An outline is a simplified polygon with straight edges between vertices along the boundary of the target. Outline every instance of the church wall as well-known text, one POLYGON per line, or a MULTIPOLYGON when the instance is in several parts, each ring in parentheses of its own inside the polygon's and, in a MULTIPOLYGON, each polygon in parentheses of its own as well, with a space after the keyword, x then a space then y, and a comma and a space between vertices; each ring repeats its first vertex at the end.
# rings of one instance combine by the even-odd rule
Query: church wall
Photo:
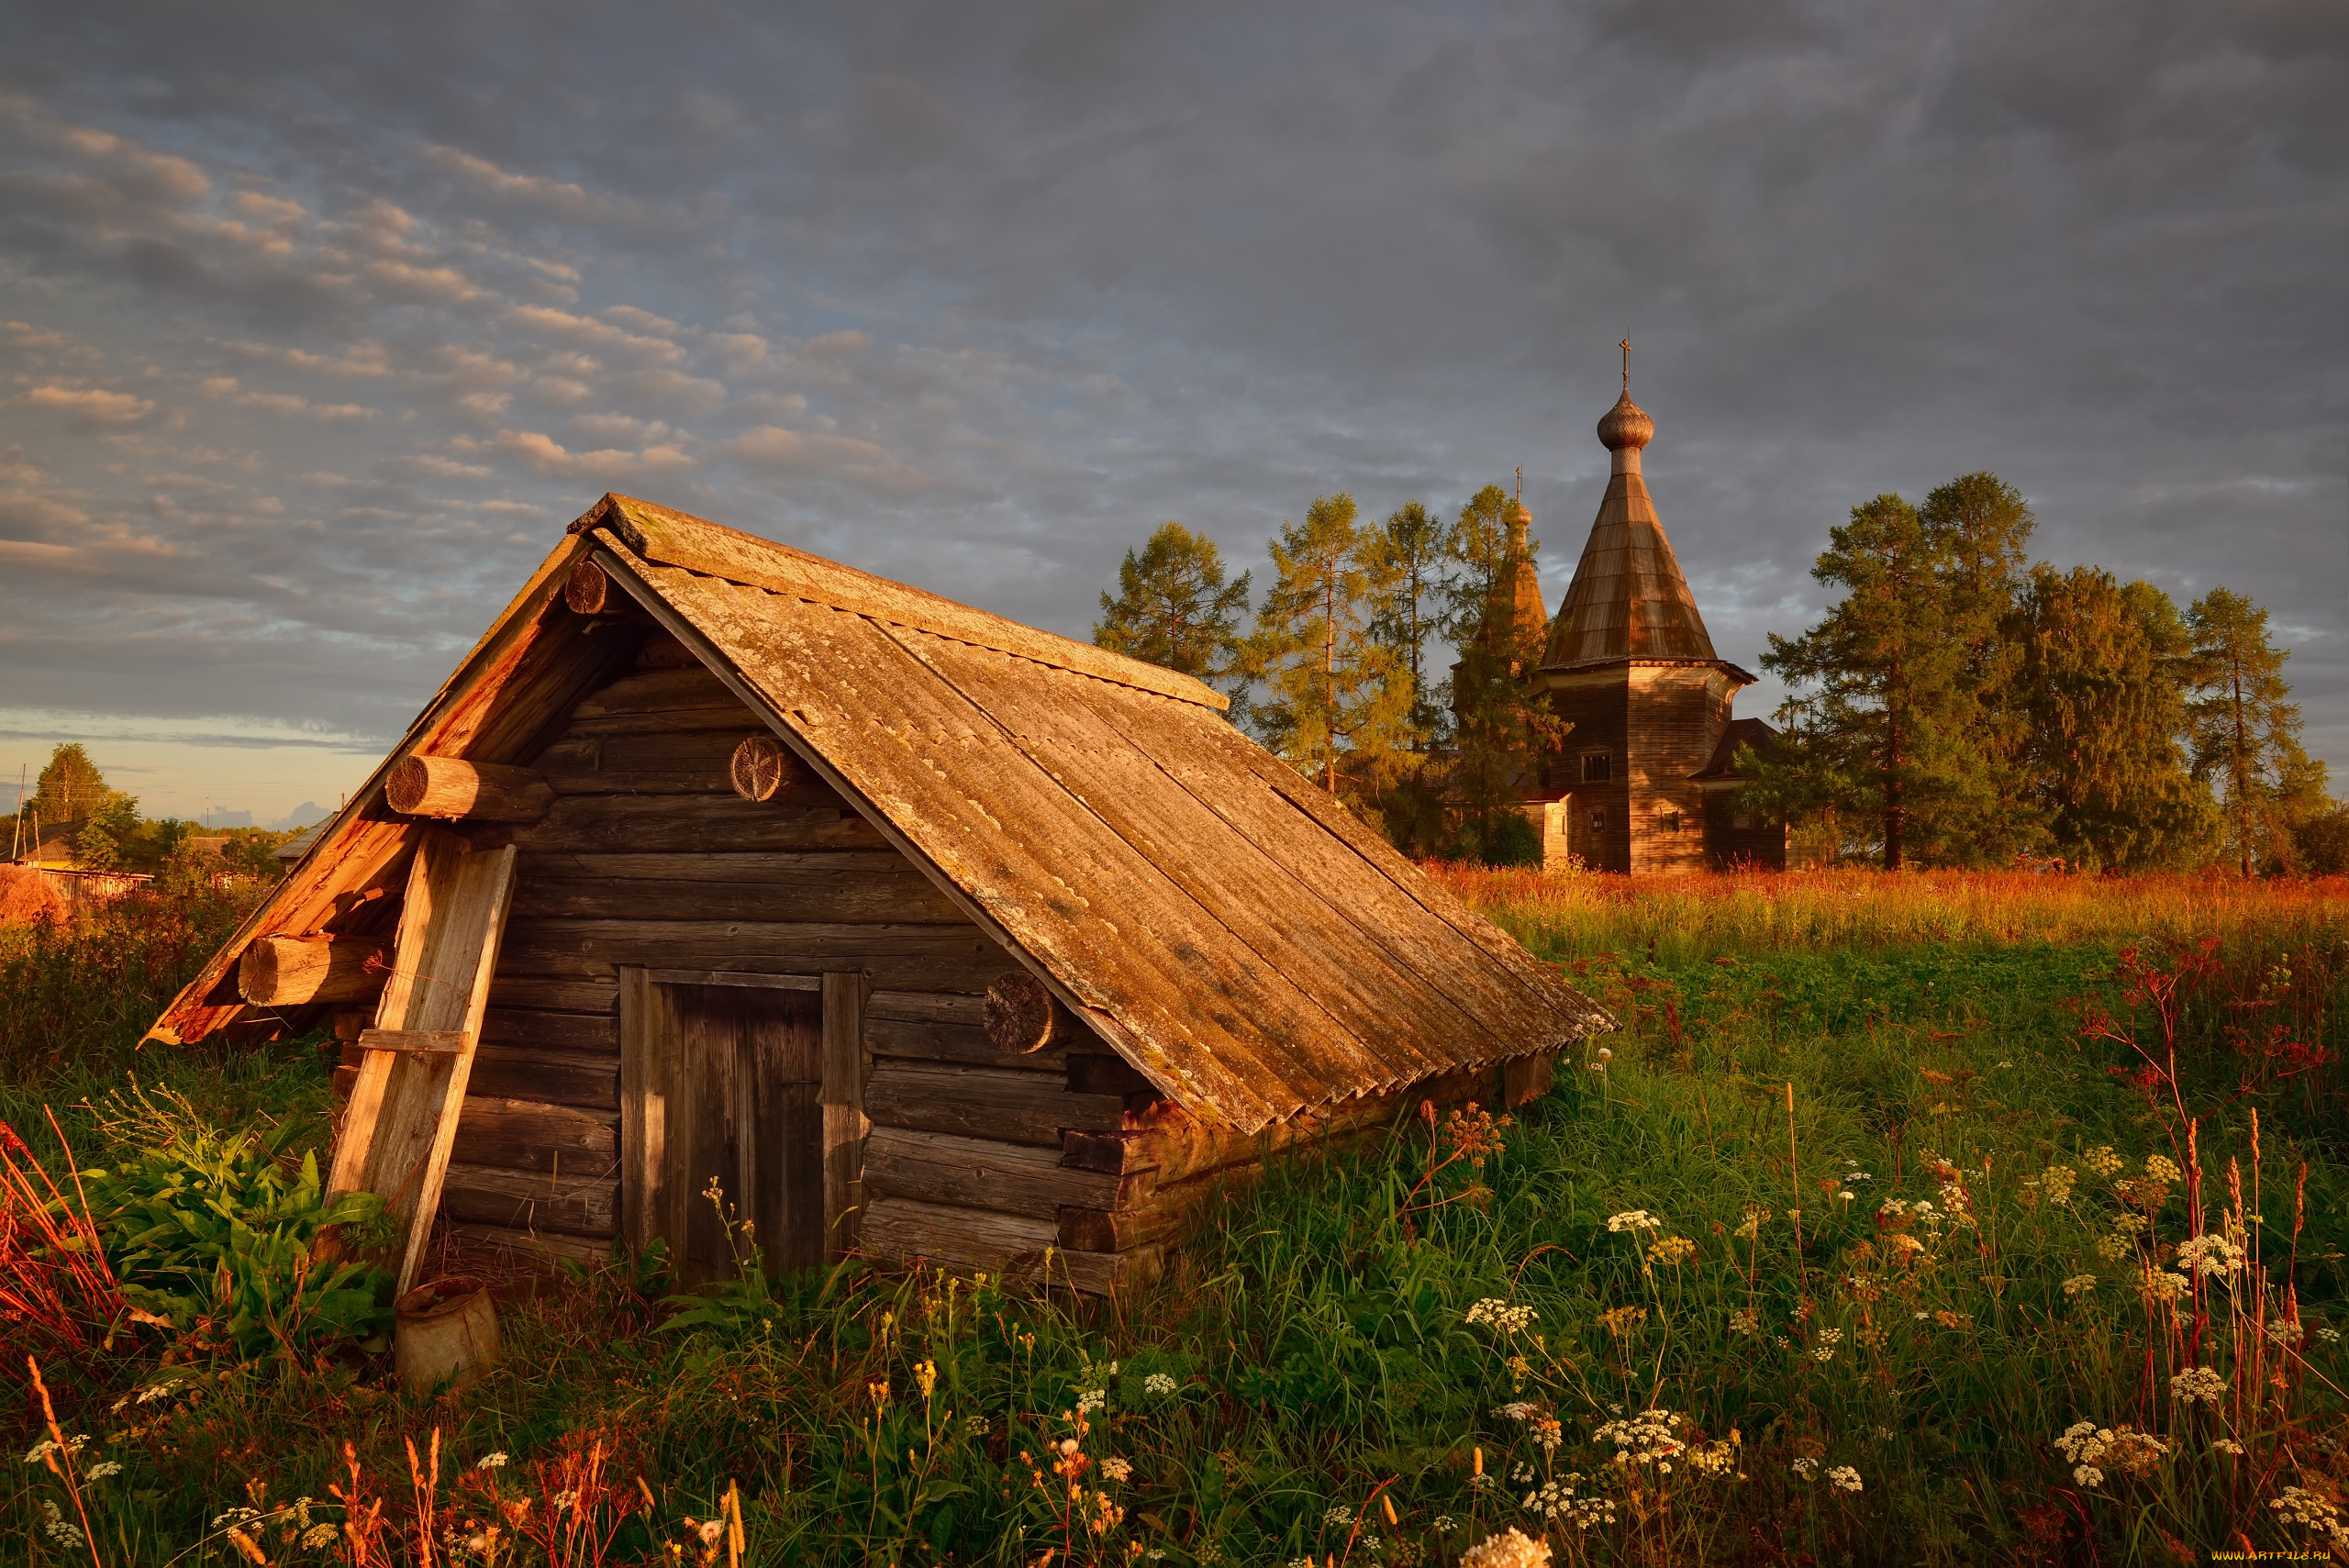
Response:
POLYGON ((1628 830, 1630 796, 1625 671, 1617 666, 1586 673, 1548 675, 1553 713, 1573 726, 1550 763, 1549 793, 1567 798, 1567 849, 1591 869, 1621 872, 1631 871, 1631 836, 1628 830), (1605 752, 1609 758, 1609 779, 1603 783, 1585 782, 1584 757, 1592 752, 1605 752))
POLYGON ((1636 874, 1696 871, 1708 867, 1704 791, 1690 778, 1709 762, 1727 721, 1731 684, 1718 669, 1699 666, 1632 666, 1627 670, 1626 719, 1630 756, 1628 814, 1633 828, 1628 868, 1636 874))

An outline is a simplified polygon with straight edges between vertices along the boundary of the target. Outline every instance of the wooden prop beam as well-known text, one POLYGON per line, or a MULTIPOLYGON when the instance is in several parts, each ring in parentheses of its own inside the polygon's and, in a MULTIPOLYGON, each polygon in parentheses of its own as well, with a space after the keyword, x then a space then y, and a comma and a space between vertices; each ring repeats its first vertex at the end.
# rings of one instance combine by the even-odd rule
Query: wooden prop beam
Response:
POLYGON ((369 1191, 382 1196, 399 1228, 396 1294, 411 1288, 433 1223, 470 1076, 515 880, 515 850, 475 851, 452 831, 426 830, 411 868, 390 981, 377 1012, 376 1029, 405 1040, 421 1034, 459 1036, 458 1051, 369 1050, 356 1077, 334 1158, 329 1192, 369 1191))
POLYGON ((411 754, 394 766, 385 781, 385 801, 391 809, 405 816, 510 823, 534 823, 545 817, 555 797, 540 773, 527 768, 473 762, 461 759, 411 754))
POLYGON ((385 973, 380 962, 385 944, 372 938, 269 936, 254 940, 239 958, 238 974, 239 994, 247 1003, 281 1007, 373 998, 385 984, 385 973))

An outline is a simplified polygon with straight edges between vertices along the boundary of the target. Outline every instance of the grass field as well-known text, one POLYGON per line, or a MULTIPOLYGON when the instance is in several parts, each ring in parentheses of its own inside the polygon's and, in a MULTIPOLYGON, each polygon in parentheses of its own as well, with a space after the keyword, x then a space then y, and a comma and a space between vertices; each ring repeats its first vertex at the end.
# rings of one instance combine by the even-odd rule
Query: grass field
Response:
MULTIPOLYGON (((2349 1100, 2349 890, 2340 884, 1835 873, 1654 883, 1448 871, 1447 881, 1615 1009, 1622 1024, 1511 1121, 1411 1128, 1377 1146, 1289 1163, 1230 1202, 1162 1287, 1106 1304, 1036 1300, 982 1280, 859 1265, 668 1303, 642 1260, 554 1279, 504 1305, 507 1362, 476 1387, 435 1400, 405 1396, 348 1340, 350 1300, 289 1276, 266 1311, 189 1284, 172 1324, 102 1327, 18 1202, 0 1240, 0 1290, 47 1288, 9 1360, 22 1449, 47 1436, 23 1354, 39 1353, 66 1449, 7 1468, 0 1551, 51 1562, 729 1562, 991 1563, 1522 1563, 1538 1552, 1485 1542, 1513 1528, 1567 1562, 2199 1562, 2244 1547, 2349 1556, 2339 1509, 2349 1471, 2344 1100, 2349 1100)), ((70 1192, 43 1105, 89 1167, 259 1216, 232 1272, 247 1297, 270 1287, 270 1247, 311 1223, 295 1172, 330 1106, 315 1045, 134 1054, 129 1040, 234 910, 227 901, 119 919, 68 954, 52 937, 0 947, 0 1112, 70 1192)), ((157 1264, 119 1223, 99 1226, 127 1280, 157 1264)))

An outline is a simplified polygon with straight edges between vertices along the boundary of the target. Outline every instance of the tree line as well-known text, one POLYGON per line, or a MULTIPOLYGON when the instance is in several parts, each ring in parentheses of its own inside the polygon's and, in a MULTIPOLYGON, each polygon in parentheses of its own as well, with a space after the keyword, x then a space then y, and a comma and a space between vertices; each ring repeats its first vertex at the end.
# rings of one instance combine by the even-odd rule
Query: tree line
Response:
POLYGON ((221 839, 217 859, 199 866, 191 840, 197 836, 197 825, 179 818, 142 817, 136 798, 108 784, 99 768, 78 742, 56 745, 32 792, 19 801, 12 833, 12 850, 20 858, 31 860, 61 838, 70 847, 72 862, 80 869, 156 874, 180 871, 191 875, 220 869, 255 877, 277 874, 274 851, 291 834, 248 828, 217 829, 212 836, 221 839))
POLYGON ((2216 586, 2181 609, 2163 589, 2086 564, 2062 569, 2026 555, 2036 518, 2018 491, 1989 473, 1972 473, 1933 489, 1920 506, 1887 493, 1854 507, 1814 564, 1811 575, 1843 596, 1799 637, 1772 636, 1762 663, 1793 688, 1778 717, 1785 731, 1771 757, 1752 759, 1748 798, 1812 834, 1829 855, 1872 857, 1886 865, 1991 866, 2053 855, 2084 869, 2131 872, 2230 863, 2242 873, 2349 871, 2349 809, 2330 799, 2325 764, 2309 757, 2266 611, 2240 594, 2216 586))
POLYGON ((1513 805, 1528 758, 1564 733, 1522 677, 1540 662, 1542 634, 1517 626, 1510 614, 1519 570, 1532 571, 1531 539, 1521 566, 1510 552, 1511 492, 1487 484, 1448 519, 1415 499, 1376 522, 1364 519, 1352 493, 1316 497, 1300 521, 1285 520, 1268 544, 1273 577, 1260 603, 1252 603, 1252 571, 1230 577, 1218 545, 1177 522, 1163 523, 1121 562, 1117 592, 1101 594, 1097 645, 1195 676, 1232 698, 1231 720, 1379 825, 1404 852, 1507 862, 1539 861, 1540 842, 1513 805))
MULTIPOLYGON (((1980 472, 1934 488, 1920 505, 1887 494, 1855 506, 1812 566, 1813 578, 1841 595, 1817 624, 1792 639, 1773 634, 1762 662, 1792 690, 1775 716, 1783 733, 1768 755, 1741 754, 1748 806, 1783 820, 1810 858, 1928 866, 1991 866, 2054 857, 2082 869, 2130 872, 2228 864, 2242 873, 2349 873, 2349 808, 2330 798, 2326 768, 2300 746, 2300 720, 2264 608, 2221 586, 2180 607, 2161 588, 2087 565, 2062 569, 2027 555, 2037 520, 2016 489, 1980 472)), ((1538 541, 1510 555, 1510 492, 1489 484, 1446 520, 1415 499, 1370 523, 1348 492, 1319 497, 1267 543, 1274 581, 1256 603, 1252 571, 1232 577, 1214 541, 1170 521, 1125 556, 1093 632, 1098 645, 1194 675, 1232 697, 1232 720, 1380 825, 1404 852, 1512 862, 1539 861, 1540 844, 1516 803, 1565 733, 1524 677, 1540 663, 1542 638, 1513 617, 1517 570, 1531 571, 1538 541)))

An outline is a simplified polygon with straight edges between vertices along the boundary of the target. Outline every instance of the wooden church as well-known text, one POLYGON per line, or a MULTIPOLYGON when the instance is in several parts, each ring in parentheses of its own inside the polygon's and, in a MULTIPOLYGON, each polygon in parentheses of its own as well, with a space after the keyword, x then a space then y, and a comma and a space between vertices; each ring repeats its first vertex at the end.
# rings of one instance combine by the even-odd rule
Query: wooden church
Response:
MULTIPOLYGON (((1531 676, 1559 718, 1572 724, 1559 752, 1544 761, 1525 807, 1541 830, 1546 865, 1561 866, 1572 858, 1593 869, 1629 873, 1785 867, 1785 827, 1742 805, 1735 759, 1741 745, 1766 752, 1776 732, 1761 719, 1731 717, 1733 695, 1756 677, 1718 656, 1644 484, 1640 455, 1654 435, 1654 422, 1629 398, 1628 342, 1622 395, 1598 425, 1598 440, 1612 454, 1609 484, 1570 585, 1548 629, 1543 658, 1531 676)), ((1543 618, 1542 602, 1524 539, 1530 521, 1520 505, 1513 529, 1519 616, 1543 618)))
POLYGON ((715 1195, 780 1265, 809 1265, 850 1251, 1011 1272, 1099 1293, 1152 1276, 1189 1220, 1275 1148, 1376 1129, 1421 1105, 1515 1104, 1541 1092, 1558 1054, 1611 1021, 1553 970, 1438 886, 1327 795, 1230 727, 1224 698, 1195 681, 653 505, 608 495, 573 526, 372 778, 151 1032, 165 1042, 333 1025, 347 1045, 332 1187, 381 1193, 402 1225, 401 1286, 461 1249, 594 1257, 661 1240, 689 1278, 730 1266, 715 1195))

